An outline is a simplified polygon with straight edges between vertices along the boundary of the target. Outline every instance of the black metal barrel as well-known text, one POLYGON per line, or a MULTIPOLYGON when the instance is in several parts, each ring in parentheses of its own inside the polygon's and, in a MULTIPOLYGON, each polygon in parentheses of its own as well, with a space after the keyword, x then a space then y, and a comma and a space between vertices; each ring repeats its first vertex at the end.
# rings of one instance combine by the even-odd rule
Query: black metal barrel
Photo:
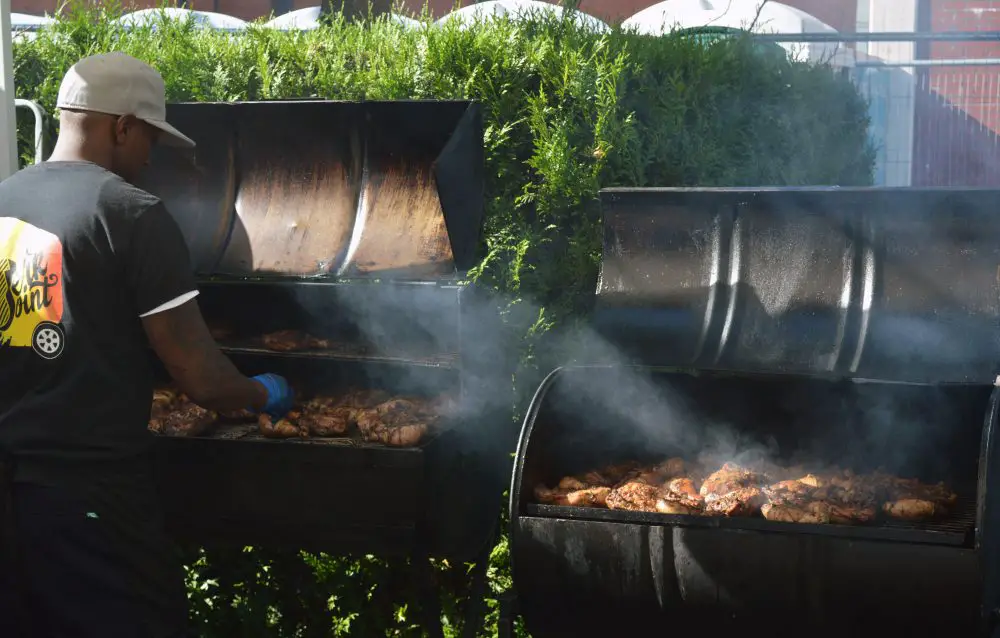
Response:
POLYGON ((1000 361, 1000 191, 981 189, 905 189, 777 188, 773 189, 608 189, 601 194, 606 235, 594 322, 606 336, 645 363, 919 382, 991 383, 1000 361))
POLYGON ((374 552, 384 555, 431 555, 471 561, 491 546, 510 465, 509 399, 490 385, 509 377, 497 338, 486 338, 500 323, 494 300, 461 280, 477 256, 484 203, 482 117, 479 104, 460 101, 348 102, 306 101, 171 104, 168 119, 198 144, 191 152, 158 147, 142 186, 162 199, 185 233, 200 284, 199 303, 210 325, 228 326, 219 345, 246 375, 273 371, 287 376, 298 390, 328 395, 354 388, 380 389, 395 395, 450 396, 459 406, 431 438, 414 447, 396 448, 354 440, 267 441, 253 428, 191 438, 160 437, 157 447, 160 489, 172 528, 183 540, 315 549, 331 552, 374 552), (282 330, 303 331, 332 343, 315 351, 277 353, 261 347, 260 335, 282 330))
POLYGON ((532 636, 644 635, 651 627, 717 637, 747 630, 787 636, 947 636, 993 635, 1000 606, 1000 551, 994 531, 1000 524, 996 432, 1000 394, 993 386, 1000 367, 1000 230, 994 213, 1000 192, 993 190, 764 188, 756 189, 610 189, 602 192, 604 245, 592 336, 600 361, 555 370, 537 390, 522 427, 511 490, 510 541, 517 608, 532 636), (707 450, 724 459, 759 458, 803 461, 944 482, 960 495, 948 518, 910 524, 884 517, 859 525, 781 523, 758 517, 708 517, 542 504, 534 488, 626 460, 654 463, 676 455, 692 461, 707 450))

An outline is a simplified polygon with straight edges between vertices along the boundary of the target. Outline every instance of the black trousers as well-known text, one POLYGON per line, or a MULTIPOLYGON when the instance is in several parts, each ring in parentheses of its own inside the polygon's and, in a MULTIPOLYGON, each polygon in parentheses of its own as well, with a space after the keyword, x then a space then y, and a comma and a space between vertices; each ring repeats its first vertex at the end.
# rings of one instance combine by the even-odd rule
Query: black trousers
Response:
POLYGON ((176 552, 163 531, 162 519, 141 501, 149 496, 139 492, 124 496, 113 489, 101 495, 100 486, 93 490, 14 483, 8 483, 6 516, 0 515, 5 530, 0 557, 0 636, 26 638, 188 638, 183 571, 176 552))

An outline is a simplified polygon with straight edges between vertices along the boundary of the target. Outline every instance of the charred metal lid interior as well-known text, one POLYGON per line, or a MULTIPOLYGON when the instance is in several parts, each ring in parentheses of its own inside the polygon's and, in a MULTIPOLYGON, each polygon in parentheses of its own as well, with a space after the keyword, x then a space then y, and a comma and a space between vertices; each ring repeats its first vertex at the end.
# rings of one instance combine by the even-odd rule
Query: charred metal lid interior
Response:
POLYGON ((999 191, 982 189, 776 188, 772 189, 609 189, 602 192, 605 230, 595 321, 601 333, 645 364, 743 371, 774 372, 922 383, 989 383, 997 375, 1000 356, 1000 227, 995 222, 999 191))
POLYGON ((311 276, 412 279, 448 276, 469 269, 475 258, 483 209, 483 168, 482 127, 478 104, 459 101, 365 102, 279 101, 269 102, 170 104, 168 118, 199 143, 189 154, 160 148, 152 161, 158 166, 141 186, 160 196, 178 221, 190 245, 196 271, 203 276, 311 276))

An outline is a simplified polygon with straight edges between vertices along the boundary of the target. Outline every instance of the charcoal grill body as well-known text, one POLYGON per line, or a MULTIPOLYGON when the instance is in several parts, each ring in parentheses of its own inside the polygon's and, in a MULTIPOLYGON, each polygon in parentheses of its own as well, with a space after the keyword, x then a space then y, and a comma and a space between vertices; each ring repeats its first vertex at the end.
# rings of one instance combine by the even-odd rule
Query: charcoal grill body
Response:
POLYGON ((537 390, 522 427, 511 488, 510 537, 516 607, 532 636, 643 635, 653 626, 717 636, 758 629, 776 635, 871 635, 954 636, 993 635, 999 605, 998 509, 996 423, 1000 284, 997 279, 1000 250, 993 214, 999 192, 856 189, 652 189, 604 192, 605 246, 594 321, 599 332, 625 352, 619 360, 555 369, 537 390), (719 435, 718 424, 771 443, 771 456, 803 451, 807 457, 864 471, 881 467, 898 474, 948 482, 961 496, 951 518, 925 526, 883 522, 864 526, 781 524, 758 518, 708 518, 538 505, 533 487, 624 459, 657 460, 676 455, 690 458, 719 435))
POLYGON ((193 155, 160 149, 145 188, 163 199, 187 238, 200 284, 199 302, 210 325, 223 325, 232 332, 219 343, 245 375, 276 371, 306 393, 372 387, 396 393, 449 394, 460 399, 458 413, 417 447, 403 449, 352 441, 274 441, 238 428, 195 438, 160 437, 157 441, 158 479, 170 526, 180 540, 394 556, 428 555, 472 561, 490 548, 509 470, 507 454, 517 433, 509 431, 509 398, 483 389, 505 376, 503 353, 490 351, 500 319, 488 294, 462 281, 477 251, 483 203, 482 123, 479 105, 466 102, 337 102, 307 101, 169 105, 168 117, 199 144, 193 155), (264 350, 254 337, 286 328, 333 340, 328 351, 279 353, 264 350))

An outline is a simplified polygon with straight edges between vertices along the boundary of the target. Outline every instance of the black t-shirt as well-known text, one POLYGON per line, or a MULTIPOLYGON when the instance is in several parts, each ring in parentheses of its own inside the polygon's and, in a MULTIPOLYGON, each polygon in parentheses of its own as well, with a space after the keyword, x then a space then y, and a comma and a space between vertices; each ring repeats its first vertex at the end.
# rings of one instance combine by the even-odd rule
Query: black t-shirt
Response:
POLYGON ((154 375, 140 317, 175 305, 197 294, 188 249, 177 224, 158 199, 98 166, 87 162, 46 162, 24 169, 0 183, 0 453, 14 458, 19 480, 58 484, 75 473, 62 474, 51 467, 110 468, 147 456, 153 440, 147 429, 154 375))

